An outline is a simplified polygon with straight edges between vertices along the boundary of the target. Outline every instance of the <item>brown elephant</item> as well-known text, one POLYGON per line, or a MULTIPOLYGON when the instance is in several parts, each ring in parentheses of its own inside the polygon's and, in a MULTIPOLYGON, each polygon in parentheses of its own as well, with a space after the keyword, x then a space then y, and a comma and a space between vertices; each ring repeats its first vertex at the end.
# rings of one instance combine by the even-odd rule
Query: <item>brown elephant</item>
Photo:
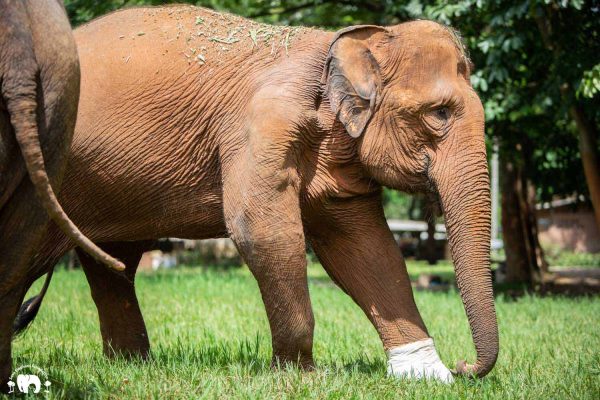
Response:
MULTIPOLYGON (((90 252, 94 258, 118 268, 124 268, 124 265, 105 253, 84 236, 67 216, 56 199, 53 188, 59 188, 65 168, 76 119, 79 94, 80 74, 76 46, 62 2, 55 0, 3 0, 0 5, 0 271, 1 275, 0 302, 1 327, 0 332, 0 379, 6 379, 10 373, 10 345, 13 323, 30 278, 27 268, 43 239, 49 215, 74 243, 90 252)), ((29 318, 37 311, 37 304, 29 303, 29 318)))
MULTIPOLYGON (((430 21, 415 21, 389 27, 353 26, 334 33, 313 29, 266 26, 234 16, 188 6, 126 9, 95 20, 75 31, 82 69, 81 101, 71 155, 60 198, 67 210, 89 236, 127 264, 126 275, 98 268, 90 257, 81 258, 98 309, 106 352, 146 355, 150 347, 135 295, 133 277, 146 241, 161 237, 206 238, 231 236, 258 282, 270 324, 274 362, 296 362, 311 368, 314 321, 308 291, 304 239, 308 239, 329 275, 361 307, 378 332, 389 357, 390 374, 452 380, 449 370, 442 365, 414 301, 405 263, 383 216, 381 185, 408 192, 425 192, 438 199, 445 218, 459 286, 478 355, 474 365, 461 364, 458 371, 484 377, 496 363, 499 345, 489 263, 490 237, 490 201, 482 104, 469 82, 470 63, 457 33, 430 21)), ((33 269, 37 278, 48 271, 72 245, 52 226, 33 269)))

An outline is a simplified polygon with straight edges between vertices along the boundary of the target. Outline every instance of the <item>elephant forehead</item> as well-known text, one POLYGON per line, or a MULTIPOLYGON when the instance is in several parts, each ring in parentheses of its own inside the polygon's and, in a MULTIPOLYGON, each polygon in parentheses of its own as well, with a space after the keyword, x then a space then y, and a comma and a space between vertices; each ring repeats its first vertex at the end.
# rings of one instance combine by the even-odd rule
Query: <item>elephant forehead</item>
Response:
POLYGON ((381 61, 383 73, 387 82, 400 85, 405 88, 422 88, 420 89, 439 87, 442 81, 450 82, 457 79, 467 80, 470 72, 470 63, 459 35, 451 29, 430 21, 416 21, 395 26, 391 28, 392 35, 387 44, 379 47, 379 53, 377 58, 381 61))
POLYGON ((430 103, 438 103, 450 100, 459 101, 468 92, 469 80, 464 73, 465 68, 460 65, 466 62, 460 60, 456 50, 448 46, 434 44, 429 47, 420 47, 409 51, 401 60, 393 76, 386 76, 388 96, 396 104, 401 104, 405 107, 417 107, 430 103))
POLYGON ((437 106, 447 102, 456 103, 464 103, 464 98, 463 94, 466 92, 457 79, 447 79, 443 77, 436 77, 429 80, 425 80, 419 85, 414 84, 402 85, 403 84, 392 85, 387 92, 384 101, 392 107, 399 107, 408 112, 412 111, 416 112, 425 106, 437 106))
POLYGON ((399 64, 397 78, 393 80, 405 87, 431 87, 438 86, 442 80, 449 82, 459 77, 459 64, 462 62, 456 50, 447 44, 441 43, 428 43, 424 45, 414 46, 404 51, 403 56, 397 61, 399 64))

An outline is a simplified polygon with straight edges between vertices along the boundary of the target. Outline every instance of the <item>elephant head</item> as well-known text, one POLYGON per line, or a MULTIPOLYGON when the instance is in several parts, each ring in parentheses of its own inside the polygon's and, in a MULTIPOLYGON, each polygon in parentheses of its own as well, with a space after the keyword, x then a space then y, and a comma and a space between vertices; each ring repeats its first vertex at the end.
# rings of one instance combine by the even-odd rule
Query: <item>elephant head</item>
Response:
POLYGON ((325 98, 348 134, 357 140, 358 155, 367 172, 382 185, 408 192, 424 192, 437 199, 444 214, 459 289, 470 325, 477 355, 474 366, 459 362, 458 371, 484 377, 493 367, 499 351, 498 331, 494 305, 489 257, 491 216, 489 182, 484 135, 484 114, 481 102, 470 84, 470 64, 459 36, 448 28, 429 21, 415 21, 391 27, 365 26, 351 27, 338 32, 330 47, 323 77, 325 98))
POLYGON ((39 393, 41 388, 41 383, 39 378, 37 375, 23 374, 19 374, 17 377, 17 385, 19 389, 22 393, 29 393, 29 387, 34 384, 34 393, 39 393))

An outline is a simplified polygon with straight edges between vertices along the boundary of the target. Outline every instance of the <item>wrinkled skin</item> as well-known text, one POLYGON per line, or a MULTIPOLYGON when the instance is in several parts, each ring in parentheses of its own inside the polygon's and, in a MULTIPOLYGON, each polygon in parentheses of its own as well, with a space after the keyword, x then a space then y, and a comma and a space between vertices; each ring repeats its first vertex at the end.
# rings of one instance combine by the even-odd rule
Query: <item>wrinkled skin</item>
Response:
MULTIPOLYGON (((35 159, 41 149, 47 177, 55 189, 60 188, 76 118, 79 87, 79 69, 75 44, 62 4, 57 1, 26 1, 6 0, 0 4, 0 280, 0 383, 5 391, 5 383, 11 371, 11 345, 13 322, 31 279, 31 272, 27 270, 32 257, 39 249, 48 221, 48 211, 36 196, 36 189, 31 182, 23 155, 29 150, 28 159, 35 159)), ((39 169, 34 177, 39 181, 40 175, 39 169)))
MULTIPOLYGON (((79 94, 80 74, 76 47, 62 2, 57 0, 5 0, 0 3, 0 283, 0 383, 4 382, 10 373, 10 343, 13 331, 13 321, 31 279, 30 267, 33 255, 39 250, 49 217, 76 243, 91 254, 93 258, 116 268, 124 268, 124 265, 103 252, 81 233, 65 213, 57 199, 54 190, 60 187, 75 124, 79 94)), ((29 310, 34 314, 39 304, 31 303, 29 310)))
MULTIPOLYGON (((147 355, 149 342, 134 292, 133 278, 143 246, 139 242, 160 237, 206 238, 231 236, 258 282, 272 331, 273 362, 299 361, 304 367, 312 367, 313 317, 306 278, 305 239, 309 240, 329 275, 367 314, 387 350, 429 337, 415 304, 404 260, 385 221, 381 201, 381 185, 409 192, 425 192, 438 199, 445 216, 459 286, 473 334, 478 359, 474 365, 462 365, 462 371, 483 377, 493 367, 499 349, 489 267, 490 203, 482 105, 469 83, 469 64, 454 33, 432 22, 420 21, 389 27, 351 27, 334 34, 317 30, 262 27, 247 20, 192 7, 167 7, 121 10, 76 30, 82 70, 82 92, 76 131, 61 199, 75 220, 95 240, 126 262, 129 280, 109 270, 97 275, 94 260, 82 259, 99 313, 106 352, 147 355)), ((52 227, 35 265, 36 277, 46 272, 71 245, 52 227)))

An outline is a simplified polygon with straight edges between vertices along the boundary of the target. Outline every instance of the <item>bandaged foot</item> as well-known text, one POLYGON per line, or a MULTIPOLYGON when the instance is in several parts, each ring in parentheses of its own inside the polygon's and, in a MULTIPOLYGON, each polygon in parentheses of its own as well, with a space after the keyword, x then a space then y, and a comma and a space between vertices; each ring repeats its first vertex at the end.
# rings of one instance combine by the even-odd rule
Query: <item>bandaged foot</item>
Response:
POLYGON ((388 375, 408 379, 434 379, 446 383, 454 382, 452 374, 441 361, 434 345, 433 339, 429 338, 424 340, 407 344, 387 351, 388 361, 388 375))

